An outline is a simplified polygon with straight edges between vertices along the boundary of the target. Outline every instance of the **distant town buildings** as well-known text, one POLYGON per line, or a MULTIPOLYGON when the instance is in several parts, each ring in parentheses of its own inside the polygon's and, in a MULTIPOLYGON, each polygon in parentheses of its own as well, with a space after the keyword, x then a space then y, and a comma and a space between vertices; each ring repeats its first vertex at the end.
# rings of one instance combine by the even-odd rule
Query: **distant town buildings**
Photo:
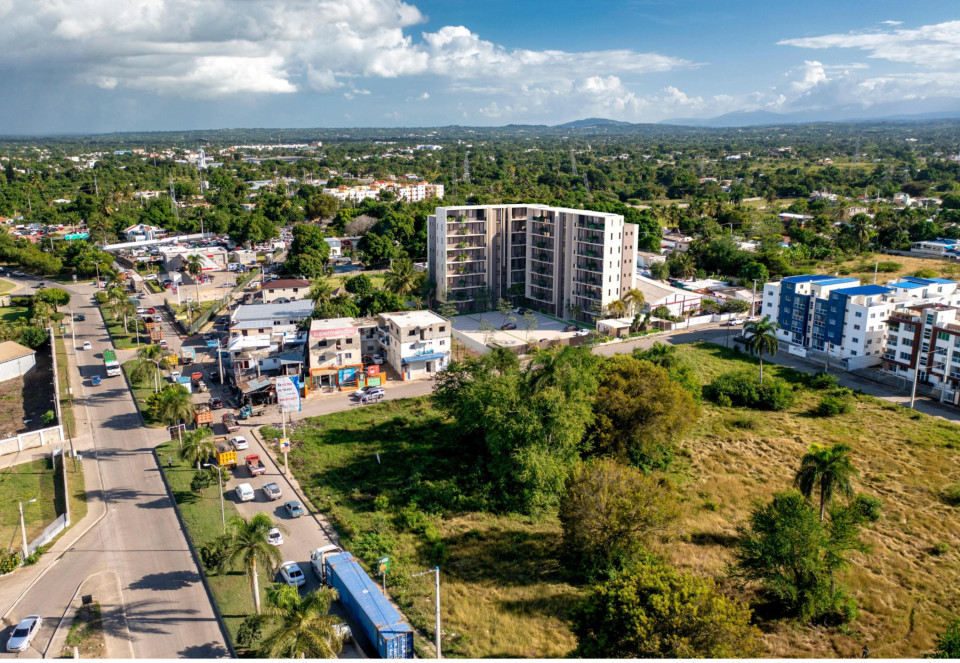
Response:
POLYGON ((397 200, 402 200, 408 202, 417 202, 431 198, 443 199, 444 195, 444 184, 433 184, 425 181, 413 182, 402 182, 378 180, 366 185, 361 185, 349 187, 345 185, 333 188, 324 188, 323 192, 333 196, 342 201, 361 202, 366 199, 378 199, 382 192, 391 192, 397 200))

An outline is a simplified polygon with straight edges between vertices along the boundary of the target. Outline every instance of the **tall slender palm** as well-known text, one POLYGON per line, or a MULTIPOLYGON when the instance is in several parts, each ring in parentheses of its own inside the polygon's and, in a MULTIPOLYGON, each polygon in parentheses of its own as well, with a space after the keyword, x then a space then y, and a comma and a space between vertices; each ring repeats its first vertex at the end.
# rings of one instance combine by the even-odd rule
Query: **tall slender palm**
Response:
POLYGON ((858 252, 862 252, 865 244, 869 242, 871 236, 870 219, 866 214, 856 214, 850 222, 858 244, 858 252))
POLYGON ((199 281, 199 277, 202 273, 203 269, 203 259, 197 254, 192 254, 187 257, 186 264, 187 271, 194 280, 196 291, 196 301, 200 303, 199 281))
POLYGON ((768 352, 771 357, 775 356, 779 348, 779 341, 776 335, 779 324, 765 317, 761 320, 747 323, 744 327, 745 346, 752 356, 756 353, 759 357, 760 383, 763 379, 763 355, 768 352))
POLYGON ((177 384, 166 388, 161 392, 158 406, 155 413, 157 419, 169 426, 175 425, 189 420, 193 417, 194 409, 190 393, 182 385, 177 384))
POLYGON ((138 357, 141 362, 148 362, 153 364, 153 373, 155 381, 155 392, 159 392, 159 368, 158 363, 160 359, 164 354, 164 350, 158 345, 151 344, 141 346, 138 352, 138 357))
POLYGON ((216 447, 213 440, 213 433, 209 428, 201 427, 197 429, 190 431, 183 435, 179 456, 183 460, 195 465, 198 471, 201 467, 201 463, 205 461, 216 452, 216 447))
POLYGON ((415 286, 415 270, 412 261, 408 259, 398 259, 393 262, 391 271, 386 273, 384 285, 387 290, 402 297, 411 292, 415 286))
POLYGON ((338 598, 336 590, 324 586, 301 597, 296 588, 287 585, 275 584, 266 590, 266 611, 272 621, 278 622, 277 629, 263 641, 260 654, 265 658, 336 658, 342 648, 342 639, 333 628, 341 619, 329 613, 331 603, 338 598))
POLYGON ((607 305, 607 309, 609 314, 614 317, 618 318, 622 317, 627 309, 627 305, 621 300, 615 300, 607 305))
POLYGON ((696 275, 697 271, 696 264, 692 256, 688 253, 683 253, 677 257, 676 261, 678 265, 679 275, 682 279, 691 279, 696 275))
POLYGON ((312 283, 308 294, 308 298, 314 301, 317 308, 330 301, 334 290, 332 286, 326 279, 318 278, 312 283))
POLYGON ((260 512, 248 519, 236 515, 227 522, 227 539, 221 564, 220 570, 240 563, 250 579, 256 613, 261 613, 261 603, 259 589, 258 569, 261 565, 273 571, 282 561, 283 557, 278 548, 268 543, 267 538, 268 532, 274 525, 273 519, 266 513, 260 512))
POLYGON ((636 288, 631 288, 624 294, 623 301, 629 305, 629 309, 631 313, 636 313, 645 305, 645 297, 643 292, 636 288))
POLYGON ((806 498, 810 498, 815 489, 819 487, 820 497, 819 519, 823 521, 826 507, 837 492, 849 497, 854 493, 852 481, 858 474, 857 470, 853 467, 850 456, 853 448, 842 442, 829 447, 815 443, 809 447, 808 453, 803 456, 800 468, 795 476, 794 484, 806 498))

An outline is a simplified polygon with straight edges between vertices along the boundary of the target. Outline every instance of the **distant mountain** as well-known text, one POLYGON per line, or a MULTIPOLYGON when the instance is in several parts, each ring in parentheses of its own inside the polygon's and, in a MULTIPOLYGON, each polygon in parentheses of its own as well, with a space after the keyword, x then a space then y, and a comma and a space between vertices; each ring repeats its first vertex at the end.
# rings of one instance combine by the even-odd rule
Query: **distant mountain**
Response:
POLYGON ((816 109, 782 114, 761 110, 733 112, 710 118, 681 118, 666 120, 659 123, 666 125, 711 128, 736 128, 740 127, 829 122, 921 121, 939 119, 960 119, 960 110, 955 99, 930 99, 923 102, 910 101, 874 106, 868 110, 858 106, 837 107, 828 110, 816 109), (915 112, 921 109, 925 112, 915 112))
POLYGON ((634 123, 601 118, 589 118, 578 120, 558 125, 554 128, 573 128, 577 129, 607 126, 628 126, 634 123))

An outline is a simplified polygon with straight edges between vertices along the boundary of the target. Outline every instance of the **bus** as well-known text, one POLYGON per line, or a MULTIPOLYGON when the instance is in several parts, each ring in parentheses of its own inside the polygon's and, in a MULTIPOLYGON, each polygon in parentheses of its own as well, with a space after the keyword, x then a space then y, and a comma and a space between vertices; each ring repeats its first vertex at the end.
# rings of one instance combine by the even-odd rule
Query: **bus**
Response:
POLYGON ((121 375, 122 369, 116 357, 114 350, 107 349, 102 352, 107 376, 117 376, 121 375))

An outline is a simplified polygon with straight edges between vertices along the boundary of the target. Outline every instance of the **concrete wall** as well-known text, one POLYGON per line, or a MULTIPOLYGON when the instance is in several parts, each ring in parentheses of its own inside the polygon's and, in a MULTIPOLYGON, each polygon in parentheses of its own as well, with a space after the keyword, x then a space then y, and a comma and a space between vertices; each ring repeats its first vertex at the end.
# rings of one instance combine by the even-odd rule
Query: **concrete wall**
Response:
POLYGON ((44 446, 51 444, 62 443, 65 439, 62 426, 57 425, 52 427, 19 434, 17 436, 0 440, 0 455, 11 453, 15 453, 26 449, 44 446))

